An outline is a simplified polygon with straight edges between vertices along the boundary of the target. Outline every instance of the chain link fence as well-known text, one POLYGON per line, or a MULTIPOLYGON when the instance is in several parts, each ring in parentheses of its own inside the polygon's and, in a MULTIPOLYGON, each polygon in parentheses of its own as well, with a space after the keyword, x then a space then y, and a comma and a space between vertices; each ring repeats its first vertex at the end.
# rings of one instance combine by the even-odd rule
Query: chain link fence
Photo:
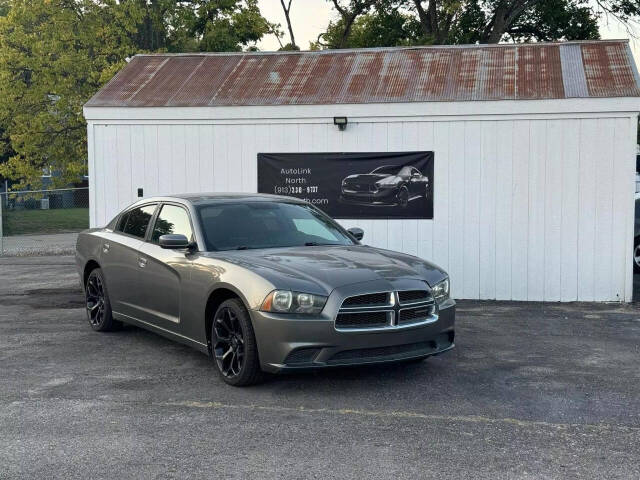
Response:
POLYGON ((68 254, 74 252, 77 233, 89 227, 89 196, 88 187, 31 191, 18 191, 0 192, 0 256, 15 256, 61 254, 68 254))

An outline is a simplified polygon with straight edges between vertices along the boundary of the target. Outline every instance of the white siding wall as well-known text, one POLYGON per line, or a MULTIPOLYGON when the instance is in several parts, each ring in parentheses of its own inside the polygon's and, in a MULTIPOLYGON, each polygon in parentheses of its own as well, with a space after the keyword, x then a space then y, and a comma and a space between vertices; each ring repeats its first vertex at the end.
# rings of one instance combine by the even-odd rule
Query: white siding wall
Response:
POLYGON ((322 152, 435 150, 434 220, 344 220, 342 225, 363 227, 367 244, 414 254, 437 263, 450 273, 454 298, 462 298, 566 301, 631 300, 631 245, 633 233, 633 189, 635 121, 632 117, 581 118, 452 120, 448 121, 350 121, 345 133, 328 123, 304 123, 218 124, 204 121, 190 122, 90 123, 91 225, 102 225, 136 198, 137 187, 143 187, 145 195, 200 191, 257 191, 257 152, 322 152))

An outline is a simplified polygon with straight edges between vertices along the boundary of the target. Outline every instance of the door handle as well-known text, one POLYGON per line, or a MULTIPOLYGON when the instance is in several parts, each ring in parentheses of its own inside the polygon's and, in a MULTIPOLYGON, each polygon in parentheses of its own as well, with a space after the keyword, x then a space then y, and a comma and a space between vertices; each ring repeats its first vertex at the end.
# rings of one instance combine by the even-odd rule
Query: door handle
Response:
POLYGON ((144 268, 145 267, 147 263, 147 259, 142 257, 139 257, 138 260, 138 264, 140 268, 144 268))
POLYGON ((110 244, 108 243, 104 243, 103 246, 103 253, 108 253, 110 246, 110 244))

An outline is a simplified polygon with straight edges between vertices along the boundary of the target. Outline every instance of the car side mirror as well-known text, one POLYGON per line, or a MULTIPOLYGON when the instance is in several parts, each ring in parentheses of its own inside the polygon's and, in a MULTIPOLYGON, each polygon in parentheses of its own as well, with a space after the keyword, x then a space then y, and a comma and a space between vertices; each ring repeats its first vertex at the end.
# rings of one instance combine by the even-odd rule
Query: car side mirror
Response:
POLYGON ((181 234, 166 234, 159 237, 159 247, 166 249, 186 249, 191 247, 192 245, 185 235, 181 234))
POLYGON ((355 239, 359 241, 363 239, 364 233, 363 229, 357 227, 353 227, 346 230, 355 238, 355 239))

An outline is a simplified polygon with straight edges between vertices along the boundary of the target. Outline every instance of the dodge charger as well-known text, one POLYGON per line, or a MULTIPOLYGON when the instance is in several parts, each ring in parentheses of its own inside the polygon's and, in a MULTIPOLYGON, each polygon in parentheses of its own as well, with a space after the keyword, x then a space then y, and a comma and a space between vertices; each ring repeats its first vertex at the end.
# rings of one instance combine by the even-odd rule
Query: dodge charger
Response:
POLYGON ((449 277, 441 268, 420 258, 361 244, 364 233, 360 228, 345 229, 311 204, 293 198, 254 194, 194 194, 148 198, 127 207, 104 227, 86 230, 77 237, 76 260, 86 299, 86 311, 89 324, 96 332, 117 329, 124 323, 139 326, 209 354, 224 382, 238 386, 255 383, 266 373, 366 364, 420 360, 454 348, 455 303, 449 296, 449 277))

